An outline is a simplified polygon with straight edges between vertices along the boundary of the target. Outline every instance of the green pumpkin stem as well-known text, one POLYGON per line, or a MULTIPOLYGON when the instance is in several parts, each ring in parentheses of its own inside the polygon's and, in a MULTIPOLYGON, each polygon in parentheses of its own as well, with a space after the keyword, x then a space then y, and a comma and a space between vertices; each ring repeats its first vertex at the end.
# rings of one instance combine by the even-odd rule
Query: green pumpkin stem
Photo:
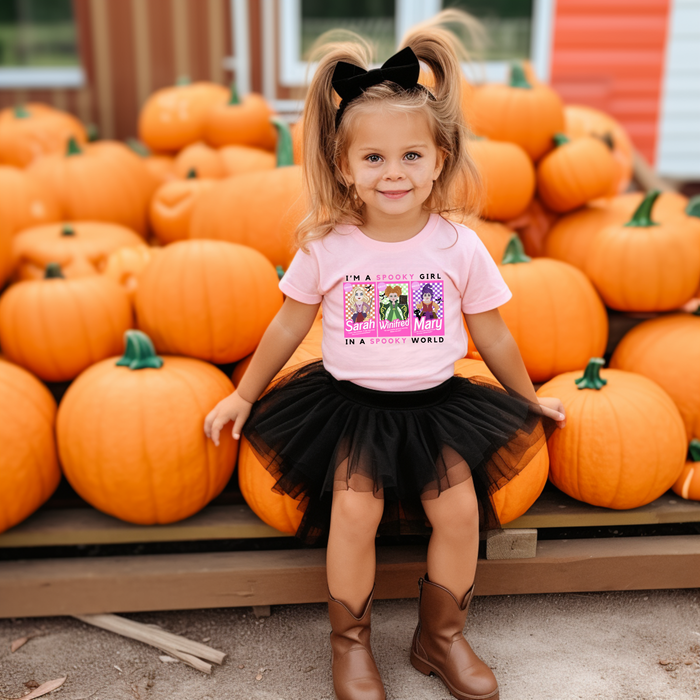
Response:
POLYGON ((636 227, 643 228, 660 225, 651 219, 651 215, 654 204, 661 193, 659 190, 651 190, 646 196, 634 213, 632 217, 624 226, 629 227, 636 227))
POLYGON ((239 105, 240 101, 235 81, 231 85, 230 98, 228 102, 228 105, 239 105))
POLYGON ((148 336, 141 331, 135 330, 129 330, 125 332, 125 350, 124 354, 116 363, 117 366, 125 366, 132 370, 151 368, 157 369, 161 367, 164 362, 162 358, 157 355, 152 342, 148 336))
POLYGON ((281 280, 285 272, 285 271, 281 265, 277 265, 276 268, 275 268, 279 279, 281 280))
POLYGON ((62 271, 60 264, 56 262, 51 262, 46 265, 44 279, 64 279, 65 277, 62 271))
POLYGON ((570 142, 570 138, 565 134, 562 133, 558 133, 553 136, 553 141, 556 147, 562 146, 570 142))
POLYGON ((67 145, 66 156, 72 156, 79 155, 83 152, 74 136, 70 136, 68 140, 67 145))
POLYGON ((126 144, 129 148, 132 151, 141 157, 147 157, 151 155, 150 149, 144 144, 140 141, 134 138, 130 138, 126 140, 126 144))
POLYGON ((19 105, 14 108, 14 117, 18 119, 23 119, 30 118, 31 116, 30 112, 26 109, 24 105, 19 105))
POLYGON ((179 76, 178 76, 176 80, 176 86, 186 86, 191 84, 191 80, 189 76, 184 74, 179 76))
POLYGON ((689 446, 688 455, 689 453, 689 461, 700 462, 700 440, 695 438, 690 441, 689 446))
POLYGON ((75 229, 69 224, 65 224, 62 226, 61 233, 61 237, 75 236, 76 234, 75 229))
POLYGON ((278 117, 271 117, 270 122, 274 125, 277 130, 278 137, 277 148, 277 167, 282 167, 294 165, 293 144, 291 133, 288 124, 283 120, 278 117))
POLYGON ((513 234, 510 239, 505 250, 501 263, 503 265, 508 264, 523 263, 531 261, 531 258, 525 254, 522 242, 517 234, 513 234))
POLYGON ((89 123, 86 127, 87 139, 89 143, 92 143, 99 140, 100 136, 100 132, 98 124, 93 123, 89 123))
POLYGON ((603 386, 607 384, 607 380, 600 377, 599 373, 601 368, 605 364, 605 360, 602 358, 594 358, 596 357, 590 359, 582 377, 574 379, 578 389, 591 389, 600 390, 603 386))
POLYGON ((187 179, 195 179, 198 177, 196 167, 192 167, 192 169, 191 167, 187 173, 186 178, 187 179))
POLYGON ((685 213, 689 216, 700 218, 700 195, 696 195, 690 199, 685 209, 685 213))
POLYGON ((512 87, 528 89, 532 89, 532 86, 526 77, 524 69, 522 64, 518 62, 511 63, 510 86, 512 87))

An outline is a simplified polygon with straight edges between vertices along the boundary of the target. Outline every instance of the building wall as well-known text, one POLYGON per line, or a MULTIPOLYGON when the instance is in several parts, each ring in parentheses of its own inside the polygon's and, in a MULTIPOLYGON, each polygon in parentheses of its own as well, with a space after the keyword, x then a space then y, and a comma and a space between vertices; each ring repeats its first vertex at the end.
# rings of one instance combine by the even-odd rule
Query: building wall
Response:
POLYGON ((656 155, 670 7, 671 0, 557 0, 552 52, 551 82, 567 103, 585 104, 608 112, 625 125, 636 147, 650 163, 655 163, 656 155))

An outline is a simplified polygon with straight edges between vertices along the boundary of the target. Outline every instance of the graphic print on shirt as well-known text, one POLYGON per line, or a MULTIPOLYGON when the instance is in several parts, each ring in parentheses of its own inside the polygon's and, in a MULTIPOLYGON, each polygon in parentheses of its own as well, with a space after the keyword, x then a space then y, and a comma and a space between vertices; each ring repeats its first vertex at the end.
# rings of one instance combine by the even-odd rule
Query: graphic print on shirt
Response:
POLYGON ((409 308, 409 290, 410 282, 406 280, 401 280, 394 283, 378 283, 379 303, 378 337, 398 337, 411 335, 411 320, 409 308))
POLYGON ((344 326, 344 338, 350 338, 376 337, 377 333, 376 302, 376 283, 372 282, 362 283, 344 283, 343 287, 345 315, 344 326))
POLYGON ((444 330, 443 281, 412 281, 411 286, 411 296, 412 336, 444 336, 444 330))

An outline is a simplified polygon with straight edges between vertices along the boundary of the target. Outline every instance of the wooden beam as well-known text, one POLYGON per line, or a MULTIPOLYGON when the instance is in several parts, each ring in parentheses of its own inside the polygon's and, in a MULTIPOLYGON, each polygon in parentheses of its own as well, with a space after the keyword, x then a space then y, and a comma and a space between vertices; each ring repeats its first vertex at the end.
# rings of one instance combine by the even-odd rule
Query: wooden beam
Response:
MULTIPOLYGON (((4 563, 0 570, 0 617, 67 615, 308 603, 326 601, 325 549, 302 550, 216 553, 17 561, 4 563)), ((478 561, 476 595, 490 595, 700 587, 700 536, 682 536, 538 541, 536 558, 478 561)), ((425 573, 425 547, 379 547, 376 599, 416 598, 418 578, 425 573)))

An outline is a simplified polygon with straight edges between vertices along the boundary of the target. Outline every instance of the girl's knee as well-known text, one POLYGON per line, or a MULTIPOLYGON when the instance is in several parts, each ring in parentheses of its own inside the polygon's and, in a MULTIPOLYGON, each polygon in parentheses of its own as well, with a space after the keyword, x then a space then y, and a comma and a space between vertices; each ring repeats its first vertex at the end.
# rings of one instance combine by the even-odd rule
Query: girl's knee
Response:
POLYGON ((424 509, 433 529, 448 535, 460 536, 465 532, 479 527, 479 511, 478 502, 473 487, 470 482, 468 487, 462 484, 451 488, 441 493, 437 498, 423 501, 424 509))
POLYGON ((375 534, 383 515, 384 505, 383 499, 376 497, 373 492, 357 492, 349 489, 345 491, 335 491, 333 495, 332 513, 331 518, 336 524, 342 527, 347 527, 350 534, 357 534, 364 532, 375 534))

